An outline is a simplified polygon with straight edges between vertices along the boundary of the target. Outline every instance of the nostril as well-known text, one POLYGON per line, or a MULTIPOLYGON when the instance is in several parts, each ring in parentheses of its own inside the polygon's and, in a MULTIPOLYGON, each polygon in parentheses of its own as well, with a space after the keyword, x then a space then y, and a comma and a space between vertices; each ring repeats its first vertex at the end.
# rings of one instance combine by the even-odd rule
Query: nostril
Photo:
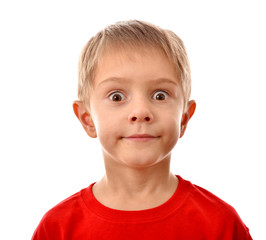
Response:
POLYGON ((137 117, 133 117, 132 116, 131 121, 135 122, 136 121, 145 121, 150 122, 151 118, 150 117, 146 117, 142 119, 137 117))

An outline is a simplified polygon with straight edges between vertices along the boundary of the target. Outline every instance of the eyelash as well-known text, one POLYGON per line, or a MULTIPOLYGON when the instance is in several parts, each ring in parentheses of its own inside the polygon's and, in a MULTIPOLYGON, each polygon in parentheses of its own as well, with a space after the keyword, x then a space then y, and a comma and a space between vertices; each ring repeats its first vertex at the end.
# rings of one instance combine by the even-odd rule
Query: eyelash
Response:
MULTIPOLYGON (((166 100, 169 96, 170 95, 168 91, 161 89, 157 89, 157 91, 156 89, 152 95, 152 99, 155 100, 162 101, 166 100), (155 98, 154 97, 156 93, 163 93, 163 94, 165 97, 165 99, 161 100, 159 100, 155 98)), ((116 102, 120 102, 124 100, 125 100, 125 94, 124 94, 120 91, 116 90, 118 91, 114 91, 109 94, 108 93, 108 98, 112 101, 116 102), (116 101, 111 97, 115 97, 113 96, 118 95, 122 98, 120 100, 116 101)))
POLYGON ((163 93, 165 97, 165 99, 161 100, 158 101, 161 101, 166 100, 169 96, 169 95, 168 91, 160 89, 156 89, 158 90, 155 90, 152 96, 153 99, 156 100, 159 100, 153 97, 156 95, 154 94, 159 93, 163 93))
POLYGON ((111 92, 108 96, 108 97, 110 100, 116 102, 116 101, 113 100, 112 97, 112 96, 119 95, 122 99, 118 101, 117 102, 119 102, 124 100, 125 98, 125 94, 121 93, 123 92, 118 91, 115 91, 111 92))

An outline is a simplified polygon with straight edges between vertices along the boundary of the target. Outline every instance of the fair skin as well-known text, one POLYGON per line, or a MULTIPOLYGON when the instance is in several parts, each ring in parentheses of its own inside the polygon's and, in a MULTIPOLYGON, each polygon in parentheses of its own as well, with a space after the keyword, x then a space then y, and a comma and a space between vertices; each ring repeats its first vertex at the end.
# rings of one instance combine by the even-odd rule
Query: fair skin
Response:
POLYGON ((167 201, 174 193, 178 185, 178 180, 170 171, 170 164, 171 152, 178 140, 183 136, 188 122, 195 110, 196 105, 194 101, 189 101, 186 109, 184 105, 184 98, 180 81, 173 65, 161 51, 150 49, 133 50, 129 49, 121 51, 115 50, 106 52, 97 68, 88 106, 79 101, 75 101, 73 105, 74 111, 88 135, 93 138, 98 137, 102 146, 106 173, 104 177, 93 186, 93 194, 99 202, 108 207, 121 210, 140 210, 152 208, 160 205, 167 201))

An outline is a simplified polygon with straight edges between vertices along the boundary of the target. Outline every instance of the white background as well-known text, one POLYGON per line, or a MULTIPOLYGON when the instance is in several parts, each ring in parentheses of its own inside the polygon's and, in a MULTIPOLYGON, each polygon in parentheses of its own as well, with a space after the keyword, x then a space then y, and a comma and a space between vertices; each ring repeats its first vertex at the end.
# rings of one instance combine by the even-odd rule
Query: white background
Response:
POLYGON ((197 101, 197 110, 189 125, 185 136, 178 143, 173 153, 172 162, 172 171, 214 193, 235 207, 242 219, 249 228, 254 239, 266 239, 265 226, 266 203, 265 184, 265 138, 266 132, 265 123, 266 39, 266 9, 262 1, 216 1, 212 0, 206 1, 172 1, 166 0, 154 1, 66 1, 18 1, 7 0, 0 3, 0 107, 1 113, 0 138, 0 195, 0 239, 30 239, 41 218, 45 212, 62 200, 99 179, 104 173, 99 143, 94 139, 89 138, 72 112, 72 102, 76 99, 77 83, 77 64, 81 49, 91 36, 106 26, 120 20, 138 19, 148 21, 165 28, 173 30, 184 40, 191 63, 193 83, 192 98, 197 101))

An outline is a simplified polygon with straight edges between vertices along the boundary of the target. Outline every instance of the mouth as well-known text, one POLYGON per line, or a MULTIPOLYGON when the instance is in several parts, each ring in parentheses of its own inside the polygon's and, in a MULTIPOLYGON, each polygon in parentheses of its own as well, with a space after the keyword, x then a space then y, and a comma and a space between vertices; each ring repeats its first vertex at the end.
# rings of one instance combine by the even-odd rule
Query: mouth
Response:
POLYGON ((124 137, 124 139, 135 142, 145 142, 153 140, 159 137, 148 134, 135 134, 127 137, 124 137))

